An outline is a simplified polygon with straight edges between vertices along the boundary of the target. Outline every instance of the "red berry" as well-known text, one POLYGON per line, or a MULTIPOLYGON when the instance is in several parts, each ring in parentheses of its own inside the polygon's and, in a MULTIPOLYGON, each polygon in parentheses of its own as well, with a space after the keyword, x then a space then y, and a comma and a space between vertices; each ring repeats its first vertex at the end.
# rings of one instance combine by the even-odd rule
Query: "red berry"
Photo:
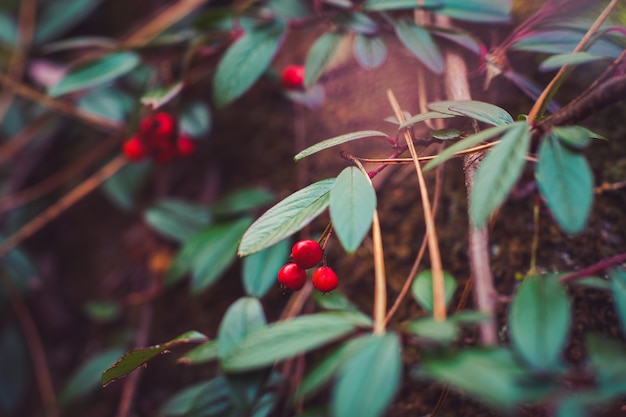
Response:
POLYGON ((194 141, 190 137, 183 133, 178 137, 177 142, 177 147, 178 155, 182 157, 186 157, 192 155, 196 149, 196 145, 194 141))
POLYGON ((278 275, 278 279, 279 283, 293 291, 297 291, 301 289, 304 285, 306 281, 306 271, 304 270, 294 263, 287 263, 279 270, 278 275))
POLYGON ((140 122, 138 130, 140 134, 148 136, 170 136, 174 134, 176 129, 176 123, 174 117, 168 113, 164 112, 159 112, 157 113, 146 117, 140 122))
POLYGON ((305 70, 304 66, 300 65, 287 65, 282 72, 280 77, 282 86, 288 89, 297 88, 301 88, 304 86, 305 70))
POLYGON ((144 158, 146 154, 145 147, 141 140, 138 136, 134 136, 129 139, 123 143, 122 150, 124 155, 128 160, 133 161, 138 161, 144 158))
POLYGON ((295 263, 302 269, 308 269, 318 264, 322 259, 322 250, 318 242, 311 240, 302 240, 293 245, 291 255, 295 263))
POLYGON ((320 291, 325 293, 334 290, 338 285, 338 278, 332 268, 323 266, 315 270, 312 277, 312 283, 315 288, 320 291))

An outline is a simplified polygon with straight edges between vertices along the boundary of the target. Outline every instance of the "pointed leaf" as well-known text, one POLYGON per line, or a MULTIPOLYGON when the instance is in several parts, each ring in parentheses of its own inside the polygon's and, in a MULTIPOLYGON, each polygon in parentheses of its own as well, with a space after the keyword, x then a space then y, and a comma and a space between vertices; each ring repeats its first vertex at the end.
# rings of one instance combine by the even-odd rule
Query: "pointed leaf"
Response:
POLYGON ((292 194, 271 208, 253 223, 243 236, 238 251, 240 256, 246 256, 273 245, 297 232, 325 210, 329 203, 329 193, 335 178, 318 181, 292 194))
POLYGON ((62 402, 66 403, 83 396, 94 390, 100 386, 100 377, 104 371, 108 368, 118 359, 123 355, 125 350, 121 348, 113 348, 104 351, 96 355, 85 362, 75 371, 70 379, 65 386, 60 396, 62 402))
POLYGON ((339 370, 337 383, 334 388, 331 403, 331 408, 335 417, 349 417, 353 416, 366 417, 377 417, 382 415, 388 407, 395 396, 400 383, 402 368, 400 340, 397 335, 391 332, 381 336, 377 335, 371 335, 363 336, 358 348, 347 359, 339 370))
POLYGON ((108 82, 128 73, 140 64, 140 57, 136 53, 130 52, 119 52, 104 57, 89 61, 71 69, 58 83, 48 89, 48 94, 54 97, 108 82))
POLYGON ((548 135, 541 140, 535 174, 539 189, 556 220, 564 231, 571 234, 579 233, 585 227, 593 201, 593 174, 584 156, 567 148, 553 135, 548 135))
POLYGON ((554 55, 546 59, 539 66, 539 70, 546 71, 558 69, 564 65, 578 65, 607 58, 600 56, 591 54, 587 52, 577 52, 575 53, 567 53, 554 55))
POLYGON ((612 293, 614 301, 615 309, 616 310, 624 331, 626 334, 626 271, 619 269, 614 269, 610 271, 610 277, 612 293))
POLYGON ((615 340, 610 339, 600 334, 592 333, 585 336, 585 343, 589 357, 590 366, 594 372, 596 383, 600 385, 601 391, 605 394, 623 396, 626 391, 626 381, 623 376, 626 372, 626 350, 623 344, 615 340))
POLYGON ((479 101, 470 100, 466 101, 444 101, 427 104, 430 110, 446 113, 461 115, 468 117, 496 126, 513 123, 514 121, 511 115, 503 109, 492 104, 479 101))
POLYGON ((387 49, 384 42, 381 37, 375 36, 368 36, 359 34, 354 38, 353 50, 354 56, 361 67, 368 70, 375 69, 383 65, 387 56, 387 49))
POLYGON ((47 1, 42 9, 38 9, 37 18, 37 23, 34 36, 34 43, 39 44, 55 37, 65 32, 80 22, 94 10, 103 0, 54 0, 52 1, 47 1))
POLYGON ((271 365, 275 362, 304 353, 338 339, 354 331, 357 326, 365 326, 369 325, 360 315, 344 312, 331 312, 297 317, 289 320, 271 324, 251 334, 231 350, 229 354, 221 361, 222 369, 228 372, 239 372, 262 368, 271 365))
POLYGON ((581 126, 562 126, 558 127, 554 127, 551 132, 558 137, 562 141, 566 144, 577 149, 582 149, 586 147, 589 143, 591 139, 595 134, 588 129, 581 126))
POLYGON ((322 35, 317 39, 311 47, 307 55, 305 63, 305 75, 304 86, 309 87, 315 84, 333 58, 343 37, 342 33, 330 32, 322 35))
POLYGON ((570 304, 566 292, 558 281, 558 274, 538 275, 525 278, 514 297, 509 313, 509 329, 513 347, 529 366, 538 371, 554 371, 559 369, 561 362, 561 356, 566 340, 570 325, 570 304))
POLYGON ((250 334, 266 326, 266 321, 263 309, 258 299, 251 297, 242 297, 231 305, 226 312, 218 330, 218 356, 221 360, 228 355, 233 349, 237 345, 250 334))
POLYGON ((144 96, 140 98, 141 103, 153 110, 155 110, 161 107, 170 101, 174 98, 179 95, 183 88, 183 83, 179 81, 171 85, 150 90, 144 94, 144 96))
POLYGON ((448 345, 454 341, 458 336, 459 330, 455 322, 449 320, 443 321, 436 320, 430 316, 412 321, 406 325, 406 329, 417 336, 444 345, 448 345))
POLYGON ((160 410, 158 415, 162 415, 168 417, 206 417, 230 415, 230 410, 232 407, 227 384, 224 376, 218 376, 210 380, 189 386, 179 391, 169 398, 160 410))
POLYGON ((189 331, 165 343, 135 350, 127 353, 123 356, 102 374, 101 386, 105 386, 127 375, 134 370, 143 365, 155 357, 177 346, 192 343, 199 343, 207 340, 206 336, 196 331, 189 331))
POLYGON ((212 361, 218 359, 218 345, 217 340, 212 340, 202 344, 192 349, 185 354, 179 358, 177 362, 188 365, 196 364, 200 364, 212 361))
POLYGON ((294 158, 295 162, 315 153, 350 141, 373 137, 388 137, 385 133, 373 130, 368 130, 366 131, 361 131, 353 132, 334 137, 320 142, 305 149, 298 153, 294 158))
POLYGON ((526 122, 507 125, 512 127, 502 136, 501 142, 494 146, 481 163, 476 172, 470 198, 470 214, 473 224, 479 228, 484 226, 492 212, 505 200, 513 186, 519 177, 525 164, 525 158, 528 152, 530 144, 530 132, 526 122))
POLYGON ((224 107, 245 93, 267 69, 279 47, 285 31, 285 24, 277 20, 269 24, 255 27, 245 32, 244 36, 235 42, 224 54, 217 67, 213 81, 213 96, 218 107, 224 107))
POLYGON ((336 179, 330 191, 330 214, 336 234, 345 250, 349 253, 353 253, 360 245, 372 225, 372 217, 376 208, 376 194, 368 178, 357 167, 349 167, 344 169, 336 179))
POLYGON ((246 257, 243 260, 242 274, 244 290, 248 295, 259 298, 263 297, 272 286, 276 285, 278 272, 285 262, 289 255, 290 245, 289 239, 285 239, 280 242, 270 247, 246 257))
POLYGON ((411 51, 423 64, 436 74, 442 73, 444 68, 444 63, 443 58, 439 50, 428 31, 422 27, 417 25, 410 21, 404 20, 400 20, 395 23, 395 30, 396 34, 405 47, 411 51))
MULTIPOLYGON (((426 310, 432 314, 434 302, 433 301, 433 295, 432 270, 424 270, 417 275, 412 284, 411 289, 414 299, 426 310)), ((457 285, 456 281, 452 275, 444 271, 444 285, 446 306, 448 305, 454 294, 457 285)))
POLYGON ((208 224, 211 219, 207 207, 180 200, 170 199, 165 199, 148 208, 144 213, 145 220, 148 225, 163 235, 172 238, 177 241, 182 242, 189 238, 200 229, 208 224))
POLYGON ((510 14, 512 6, 512 0, 474 0, 470 1, 464 0, 445 0, 443 7, 435 10, 436 13, 443 14, 455 19, 475 22, 504 23, 510 21, 510 14))
POLYGON ((430 8, 440 7, 444 4, 444 0, 424 0, 419 2, 419 3, 413 0, 367 0, 363 6, 365 10, 377 11, 401 9, 430 8))
POLYGON ((438 119, 451 118, 456 117, 456 115, 438 112, 436 111, 430 111, 428 112, 419 114, 415 116, 408 118, 404 123, 400 125, 399 129, 403 129, 412 126, 417 123, 432 119, 438 119))
POLYGON ((480 55, 481 51, 481 46, 478 40, 471 35, 462 32, 446 29, 437 28, 432 30, 433 35, 446 39, 472 52, 477 55, 480 55))

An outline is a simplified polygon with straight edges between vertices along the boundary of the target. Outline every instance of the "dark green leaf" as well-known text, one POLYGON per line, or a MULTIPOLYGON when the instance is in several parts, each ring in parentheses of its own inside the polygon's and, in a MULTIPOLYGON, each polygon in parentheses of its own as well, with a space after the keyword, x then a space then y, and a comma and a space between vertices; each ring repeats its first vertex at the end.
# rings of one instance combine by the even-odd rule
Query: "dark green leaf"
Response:
POLYGON ((354 331, 357 326, 367 326, 371 324, 364 320, 362 316, 344 312, 329 312, 305 316, 300 316, 289 320, 271 324, 251 334, 240 343, 221 361, 222 369, 231 372, 239 372, 262 368, 271 365, 275 362, 295 356, 329 343, 342 337, 354 331))
POLYGON ((140 163, 127 164, 114 175, 104 182, 102 189, 107 197, 120 208, 126 211, 132 211, 135 207, 135 197, 147 179, 151 167, 151 163, 147 161, 140 163))
POLYGON ((426 317, 412 321, 406 325, 406 329, 410 332, 422 338, 426 339, 445 345, 452 343, 457 338, 458 332, 458 328, 456 324, 450 320, 442 321, 438 321, 431 317, 426 317))
POLYGON ((574 53, 567 53, 554 55, 550 57, 545 60, 538 66, 541 71, 546 71, 558 69, 564 65, 577 65, 587 63, 606 58, 600 56, 594 55, 587 52, 578 52, 574 53))
POLYGON ((212 124, 212 119, 209 107, 203 102, 199 101, 195 101, 184 107, 180 116, 180 130, 193 137, 199 137, 207 135, 210 132, 212 124))
POLYGON ((250 334, 259 329, 265 327, 266 321, 263 309, 258 299, 251 297, 243 297, 232 304, 226 312, 219 327, 218 336, 218 358, 223 359, 243 340, 250 334))
POLYGON ((353 50, 354 56, 361 67, 368 70, 375 69, 383 65, 387 56, 387 49, 385 44, 381 37, 375 36, 370 36, 358 34, 354 39, 353 50))
POLYGON ((278 20, 273 23, 255 27, 248 31, 225 52, 217 67, 213 81, 213 94, 217 107, 223 107, 229 104, 247 91, 267 69, 278 49, 285 31, 285 26, 283 22, 278 20))
MULTIPOLYGON (((484 130, 476 134, 467 137, 448 147, 438 154, 436 158, 427 163, 424 167, 424 171, 430 170, 451 158, 458 152, 468 149, 505 132, 511 129, 514 124, 510 125, 495 126, 484 130)), ((517 124, 525 124, 525 122, 517 122, 517 124)))
POLYGON ((289 239, 285 239, 280 242, 270 247, 246 257, 243 260, 243 284, 246 294, 259 298, 263 297, 272 286, 276 285, 278 272, 285 262, 289 255, 290 245, 289 239))
POLYGON ((117 319, 121 316, 121 310, 120 306, 116 303, 111 301, 107 302, 103 301, 101 302, 89 302, 85 304, 85 311, 88 315, 90 319, 94 320, 96 322, 111 322, 117 319))
POLYGON ((191 365, 194 364, 200 364, 212 361, 218 359, 218 345, 217 340, 212 340, 194 348, 178 359, 179 363, 191 365))
POLYGON ((34 41, 39 44, 55 37, 71 28, 82 20, 94 10, 101 2, 101 0, 54 0, 45 2, 45 7, 38 11, 37 19, 34 37, 34 41))
POLYGON ((310 2, 306 0, 269 0, 268 5, 274 14, 284 19, 302 19, 310 16, 313 12, 310 2))
POLYGON ((428 112, 419 114, 410 118, 400 125, 399 129, 403 129, 411 126, 417 123, 432 119, 438 119, 451 118, 456 117, 456 115, 438 112, 436 111, 430 111, 428 112))
POLYGON ((431 136, 436 139, 441 140, 447 140, 456 139, 460 137, 462 132, 457 129, 453 128, 446 128, 448 129, 432 130, 430 132, 431 136))
POLYGON ((292 194, 272 207, 253 223, 243 236, 238 251, 240 256, 246 256, 273 245, 295 233, 319 215, 329 205, 329 192, 336 179, 332 178, 316 182, 292 194))
POLYGON ((85 362, 75 371, 70 379, 65 386, 60 396, 62 402, 69 402, 87 394, 100 386, 100 380, 102 373, 112 365, 120 356, 124 354, 125 349, 121 348, 113 348, 100 353, 85 362))
POLYGON ((369 179, 356 167, 348 167, 343 170, 336 179, 330 191, 330 214, 337 237, 346 251, 351 254, 359 247, 363 239, 371 227, 373 214, 376 208, 376 194, 369 179))
POLYGON ((456 323, 460 325, 468 325, 481 323, 490 320, 491 316, 482 312, 478 311, 472 311, 466 310, 460 312, 453 315, 448 318, 451 321, 456 323))
POLYGON ((323 150, 351 141, 365 138, 376 137, 388 137, 385 133, 378 131, 369 130, 365 131, 361 131, 353 132, 334 137, 320 142, 305 149, 298 153, 294 158, 295 162, 303 158, 323 150))
POLYGON ((113 80, 132 71, 140 62, 140 56, 133 52, 118 52, 83 63, 73 68, 55 85, 48 89, 48 94, 54 97, 80 90, 96 86, 113 80))
POLYGON ((400 20, 395 23, 395 30, 396 34, 405 47, 410 51, 428 68, 435 73, 439 74, 443 72, 444 66, 443 58, 438 48, 434 42, 430 33, 425 29, 408 20, 400 20))
POLYGON ((144 213, 144 218, 148 225, 163 235, 171 238, 182 243, 196 233, 200 229, 209 224, 211 218, 207 207, 181 200, 169 199, 165 199, 148 208, 144 213))
POLYGON ((443 5, 444 0, 428 0, 420 1, 419 3, 413 0, 366 0, 363 6, 365 10, 377 11, 402 9, 429 8, 439 7, 443 5))
POLYGON ((595 276, 591 276, 593 277, 588 277, 580 279, 575 280, 572 284, 581 286, 588 287, 600 290, 611 290, 611 281, 606 279, 595 276))
POLYGON ((493 211, 505 200, 513 186, 519 177, 525 164, 525 159, 530 146, 530 130, 525 122, 510 124, 510 129, 502 136, 501 142, 494 146, 481 163, 476 172, 470 198, 470 214, 473 224, 479 228, 485 225, 493 211))
POLYGON ((153 89, 148 91, 141 97, 140 102, 149 108, 155 110, 161 107, 179 95, 183 88, 183 83, 179 81, 168 86, 161 87, 153 89))
POLYGON ((275 194, 266 189, 260 188, 252 188, 248 189, 244 189, 233 192, 220 199, 210 207, 210 212, 217 216, 231 216, 236 214, 240 214, 270 203, 275 199, 275 194))
MULTIPOLYGON (((432 315, 433 309, 433 293, 432 270, 424 270, 415 277, 411 287, 413 296, 420 305, 432 315)), ((456 281, 452 275, 444 271, 444 285, 446 306, 448 305, 454 294, 457 285, 456 281)))
POLYGON ((87 112, 91 113, 119 122, 123 122, 127 117, 134 103, 133 99, 128 95, 120 90, 110 87, 106 88, 98 88, 90 91, 79 99, 78 103, 78 107, 87 112))
POLYGON ((559 275, 538 275, 525 278, 515 296, 509 312, 509 329, 513 347, 529 366, 538 371, 557 371, 560 367, 561 361, 560 357, 566 341, 570 323, 570 305, 568 297, 564 289, 558 281, 559 275))
POLYGON ((428 104, 428 109, 443 113, 448 113, 452 115, 460 115, 472 118, 492 125, 497 126, 513 123, 513 119, 511 115, 503 109, 492 104, 479 101, 470 100, 466 101, 446 101, 436 102, 428 104))
POLYGON ((562 229, 568 233, 573 234, 580 232, 585 227, 593 201, 593 174, 584 156, 562 145, 560 141, 552 135, 548 135, 541 140, 535 174, 539 189, 547 204, 562 229))
POLYGON ((334 388, 331 403, 331 409, 334 417, 349 417, 353 416, 366 417, 377 417, 382 415, 393 399, 399 386, 402 372, 401 349, 399 337, 391 332, 381 336, 377 335, 371 335, 363 336, 358 348, 346 360, 339 370, 337 383, 334 388))
POLYGON ((315 84, 333 58, 343 37, 342 33, 330 32, 322 35, 317 39, 311 47, 307 55, 305 63, 305 78, 304 83, 307 88, 315 84))
POLYGON ((29 385, 29 376, 32 371, 29 367, 28 353, 28 348, 25 344, 18 329, 13 326, 10 321, 3 329, 0 338, 0 382, 0 409, 3 415, 15 415, 15 411, 23 400, 28 391, 29 385))
POLYGON ((207 340, 206 336, 196 331, 189 331, 165 343, 145 348, 137 349, 127 353, 123 356, 102 374, 101 386, 105 386, 127 375, 134 370, 143 365, 155 357, 177 346, 186 344, 203 342, 207 340))
POLYGON ((196 384, 183 389, 170 398, 161 409, 159 414, 168 417, 213 417, 230 415, 230 409, 232 405, 230 401, 226 380, 223 376, 219 376, 208 381, 196 384))
POLYGON ((609 339, 602 335, 593 333, 586 336, 585 344, 588 352, 590 365, 596 376, 595 378, 598 385, 600 385, 600 390, 604 395, 613 396, 623 396, 626 391, 626 380, 624 376, 626 373, 626 350, 623 345, 615 340, 609 339))
POLYGON ((555 135, 566 144, 577 149, 581 149, 585 148, 589 144, 591 137, 592 132, 585 128, 580 126, 564 126, 560 127, 554 127, 551 132, 555 135))
POLYGON ((612 269, 609 274, 611 283, 611 287, 615 306, 617 312, 624 330, 626 333, 626 271, 619 269, 612 269))
POLYGON ((505 23, 510 21, 510 15, 512 4, 512 0, 475 0, 471 1, 463 0, 443 0, 444 6, 435 10, 435 12, 460 20, 476 22, 499 23, 505 23))

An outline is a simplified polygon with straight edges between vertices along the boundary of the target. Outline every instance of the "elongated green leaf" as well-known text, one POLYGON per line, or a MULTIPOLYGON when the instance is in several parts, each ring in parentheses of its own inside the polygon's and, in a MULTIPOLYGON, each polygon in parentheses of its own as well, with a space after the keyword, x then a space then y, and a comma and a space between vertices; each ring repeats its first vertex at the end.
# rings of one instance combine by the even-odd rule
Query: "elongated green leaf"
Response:
POLYGON ((70 379, 65 386, 60 396, 62 402, 68 402, 85 395, 94 390, 100 386, 100 377, 104 371, 112 365, 120 356, 124 354, 125 349, 121 348, 113 348, 102 352, 94 356, 84 363, 75 371, 70 379))
POLYGON ((212 361, 218 359, 218 345, 217 340, 211 340, 211 341, 204 343, 199 346, 195 347, 179 358, 177 362, 184 364, 190 365, 195 364, 200 364, 212 361))
POLYGON ((443 345, 447 345, 453 342, 457 338, 459 330, 455 322, 449 320, 443 321, 436 320, 430 316, 412 321, 406 325, 406 329, 417 336, 443 345))
MULTIPOLYGON (((586 30, 558 29, 554 30, 547 30, 533 31, 530 36, 526 36, 512 45, 513 49, 518 50, 552 54, 569 54, 581 40, 586 30)), ((623 45, 611 41, 609 37, 600 37, 592 44, 587 51, 591 54, 606 57, 615 58, 624 50, 623 45)))
POLYGON ((210 109, 203 101, 196 101, 189 104, 182 109, 180 116, 180 130, 193 137, 199 137, 207 135, 210 131, 212 126, 212 118, 210 109))
POLYGON ((366 131, 361 131, 353 132, 334 137, 320 142, 305 149, 298 153, 294 158, 295 162, 315 153, 350 141, 373 137, 388 137, 385 133, 373 130, 368 130, 366 131))
POLYGON ((338 375, 338 380, 333 391, 331 403, 331 409, 334 417, 349 417, 353 416, 366 417, 377 417, 382 415, 389 405, 395 395, 400 383, 402 367, 400 342, 398 336, 391 332, 381 336, 377 335, 369 335, 361 337, 364 339, 339 370, 338 375))
POLYGON ((413 0, 367 0, 363 6, 365 10, 377 11, 403 9, 412 9, 420 7, 423 8, 429 8, 438 7, 443 6, 444 0, 428 0, 420 1, 419 3, 413 0))
POLYGON ((128 164, 122 168, 114 175, 104 182, 102 189, 107 197, 118 207, 126 211, 132 211, 135 207, 135 198, 141 188, 147 179, 151 166, 149 161, 144 162, 128 164))
POLYGON ((218 356, 221 360, 228 355, 233 349, 238 344, 250 334, 266 325, 266 321, 263 309, 258 299, 251 297, 243 297, 238 300, 229 307, 224 316, 220 325, 218 333, 218 356))
POLYGON ((177 241, 182 242, 189 238, 199 230, 208 224, 212 220, 207 207, 180 200, 170 199, 166 199, 161 201, 147 209, 144 214, 145 221, 154 229, 163 235, 172 238, 177 241))
POLYGON ((449 140, 456 139, 460 137, 462 133, 460 130, 453 128, 449 128, 445 129, 433 130, 430 131, 430 135, 434 138, 440 140, 449 140))
POLYGON ((501 142, 496 144, 481 163, 476 172, 470 198, 470 214, 473 224, 479 228, 484 226, 492 212, 505 200, 509 192, 521 174, 530 145, 530 131, 525 122, 505 126, 512 126, 502 137, 501 142))
POLYGON ((553 55, 545 60, 538 66, 541 71, 546 71, 558 69, 564 65, 577 65, 595 61, 601 59, 605 59, 605 57, 594 55, 587 52, 578 52, 574 53, 569 53, 553 55))
POLYGON ((417 25, 410 21, 406 20, 400 20, 395 23, 395 30, 396 34, 405 47, 410 51, 428 68, 435 73, 440 74, 444 68, 444 63, 443 58, 439 50, 428 31, 422 27, 417 25))
POLYGON ((560 356, 565 344, 570 324, 570 305, 565 289, 558 283, 558 275, 537 275, 526 278, 519 288, 515 296, 509 312, 509 327, 512 343, 515 350, 529 366, 539 371, 554 371, 559 369, 561 363, 560 356))
POLYGON ((577 149, 582 149, 586 147, 589 143, 594 133, 587 129, 581 126, 563 126, 559 127, 552 128, 552 133, 558 137, 562 141, 566 144, 577 149))
POLYGON ((37 23, 34 36, 34 43, 40 44, 57 36, 71 28, 82 20, 88 15, 100 4, 102 0, 54 0, 45 2, 45 7, 38 11, 37 18, 37 23))
POLYGON ((619 395, 623 396, 626 391, 626 381, 623 376, 626 371, 626 350, 623 345, 616 340, 609 339, 605 336, 600 334, 592 333, 585 336, 585 343, 589 356, 589 361, 597 382, 600 386, 601 392, 606 395, 611 396, 619 395))
POLYGON ((535 170, 535 174, 539 189, 556 220, 564 231, 571 234, 577 233, 583 230, 587 221, 593 201, 593 174, 584 156, 569 149, 560 142, 556 137, 550 135, 543 138, 538 153, 538 162, 535 170))
POLYGON ((375 69, 383 65, 387 56, 387 48, 382 38, 375 36, 368 36, 359 34, 354 38, 353 51, 356 60, 360 66, 368 70, 375 69))
POLYGON ((328 310, 341 310, 357 312, 359 311, 357 307, 342 293, 338 289, 328 293, 314 292, 312 296, 313 300, 317 306, 323 309, 328 310))
POLYGON ((447 29, 438 28, 430 30, 433 35, 444 38, 472 52, 478 56, 481 52, 481 47, 479 42, 472 36, 468 34, 458 31, 447 29))
POLYGON ((317 81, 333 58, 341 40, 342 40, 342 34, 334 32, 330 32, 324 34, 317 39, 311 47, 307 55, 305 63, 305 78, 304 83, 306 87, 313 85, 317 81))
POLYGON ((470 100, 466 101, 446 101, 436 102, 428 104, 428 108, 431 110, 454 115, 460 115, 468 117, 496 126, 513 123, 513 119, 510 114, 503 109, 492 104, 479 101, 470 100))
POLYGON ((208 417, 230 415, 230 411, 232 404, 229 395, 228 387, 224 376, 219 376, 207 381, 192 385, 181 390, 168 399, 168 400, 158 413, 167 417, 208 417))
POLYGON ((245 93, 267 69, 278 49, 285 31, 285 25, 279 19, 272 23, 256 27, 246 31, 244 36, 234 43, 224 54, 217 67, 213 81, 213 94, 215 102, 218 107, 224 107, 245 93))
POLYGON ((403 129, 412 126, 417 123, 432 119, 438 119, 451 118, 456 117, 456 115, 434 111, 430 111, 428 112, 419 114, 410 118, 400 125, 399 129, 403 129))
POLYGON ((103 86, 91 90, 80 98, 78 102, 78 107, 83 110, 118 122, 123 122, 127 117, 135 103, 133 98, 119 89, 114 88, 110 86, 103 86))
POLYGON ((445 0, 443 7, 436 9, 435 12, 460 20, 476 22, 499 23, 509 22, 512 5, 512 0, 475 0, 471 1, 463 0, 445 0))
MULTIPOLYGON (((510 129, 514 124, 512 125, 505 125, 492 127, 484 130, 476 134, 467 137, 446 148, 446 149, 437 155, 437 157, 427 163, 424 167, 424 171, 430 170, 451 158, 458 152, 468 149, 505 132, 510 129)), ((517 124, 525 122, 517 122, 517 124)))
POLYGON ((210 212, 217 216, 230 216, 243 213, 274 201, 275 197, 274 193, 266 189, 260 188, 253 188, 249 189, 241 189, 228 194, 219 200, 210 207, 210 212))
POLYGON ((255 221, 245 233, 240 243, 238 252, 240 256, 246 256, 270 246, 290 236, 302 228, 322 212, 329 205, 329 193, 335 178, 318 181, 292 194, 271 208, 255 221))
POLYGON ((113 80, 132 71, 141 62, 138 54, 131 52, 120 52, 111 54, 101 58, 87 62, 73 68, 55 85, 48 89, 48 94, 54 97, 80 90, 96 86, 113 80))
POLYGON ((179 95, 183 88, 183 83, 180 81, 171 85, 150 90, 140 99, 141 103, 150 108, 154 110, 161 107, 179 95))
POLYGON ((285 262, 289 255, 290 244, 289 239, 285 239, 280 242, 270 247, 244 258, 242 272, 244 290, 248 295, 259 298, 263 297, 272 286, 276 285, 277 279, 277 274, 279 270, 285 262))
POLYGON ((610 273, 611 288, 613 296, 615 307, 623 329, 626 333, 626 271, 619 269, 612 269, 610 273))
POLYGON ((127 375, 134 370, 143 365, 155 357, 177 346, 192 343, 199 343, 207 340, 206 336, 196 331, 189 331, 165 343, 145 348, 137 349, 127 353, 123 356, 102 374, 101 386, 105 386, 127 375))
MULTIPOLYGON (((422 307, 432 314, 433 310, 433 295, 432 270, 426 270, 419 273, 415 278, 412 284, 411 288, 413 296, 422 307)), ((457 284, 453 276, 447 272, 444 272, 444 284, 446 305, 448 305, 454 294, 457 284)))
POLYGON ((353 331, 358 326, 365 326, 369 324, 363 320, 362 316, 344 312, 331 312, 304 316, 300 316, 290 320, 271 324, 251 334, 231 350, 229 354, 221 361, 222 369, 228 372, 239 372, 262 368, 270 365, 277 361, 286 359, 308 351, 329 343, 342 337, 353 331))
POLYGON ((5 44, 9 46, 15 45, 17 41, 17 33, 18 33, 16 25, 15 20, 10 17, 4 13, 0 13, 0 44, 5 44))
POLYGON ((246 217, 236 221, 223 224, 217 224, 209 227, 203 235, 203 240, 198 251, 193 258, 191 262, 192 274, 191 290, 196 293, 205 290, 216 281, 227 268, 233 263, 236 258, 237 247, 244 232, 252 222, 252 218, 246 217))
POLYGON ((348 167, 343 170, 337 178, 330 191, 330 214, 336 234, 345 250, 349 253, 353 253, 360 245, 372 225, 372 217, 376 208, 376 194, 368 178, 356 167, 348 167))

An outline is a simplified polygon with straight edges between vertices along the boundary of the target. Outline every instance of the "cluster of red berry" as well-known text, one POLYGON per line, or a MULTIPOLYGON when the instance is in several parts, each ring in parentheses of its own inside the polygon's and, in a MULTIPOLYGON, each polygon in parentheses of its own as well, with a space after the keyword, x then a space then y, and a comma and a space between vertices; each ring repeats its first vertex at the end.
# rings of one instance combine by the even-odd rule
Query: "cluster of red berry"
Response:
POLYGON ((304 66, 300 65, 288 65, 282 70, 280 78, 281 84, 284 88, 289 89, 303 88, 304 84, 305 72, 304 66))
MULTIPOLYGON (((298 291, 304 286, 307 277, 306 270, 315 266, 323 259, 323 251, 319 243, 313 240, 300 240, 292 248, 291 258, 293 261, 286 264, 278 271, 278 280, 281 285, 293 291, 298 291)), ((338 278, 332 268, 325 266, 320 266, 314 272, 312 276, 312 284, 318 290, 324 292, 329 292, 335 289, 338 284, 338 278)))
POLYGON ((160 164, 165 164, 178 157, 186 157, 192 154, 195 150, 195 142, 184 133, 179 134, 178 125, 175 119, 171 114, 164 112, 159 112, 141 119, 137 131, 133 136, 125 141, 122 146, 123 153, 128 160, 133 161, 138 161, 148 157, 152 158, 156 162, 160 164))

